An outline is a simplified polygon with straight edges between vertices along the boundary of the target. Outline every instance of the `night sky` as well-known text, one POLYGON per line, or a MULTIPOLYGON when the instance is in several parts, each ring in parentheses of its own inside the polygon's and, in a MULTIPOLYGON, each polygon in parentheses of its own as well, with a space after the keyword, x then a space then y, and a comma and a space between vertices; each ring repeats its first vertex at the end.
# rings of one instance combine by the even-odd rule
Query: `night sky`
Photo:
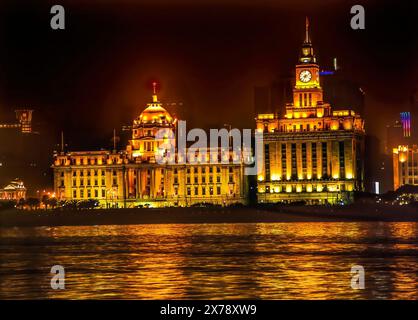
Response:
POLYGON ((155 80, 160 83, 160 96, 169 101, 184 103, 182 112, 190 127, 222 127, 225 122, 241 128, 254 126, 254 112, 253 93, 254 86, 267 84, 276 78, 293 73, 304 34, 305 15, 311 19, 311 36, 320 66, 330 69, 333 57, 337 57, 347 79, 359 82, 366 93, 366 113, 368 134, 381 135, 386 124, 394 120, 399 112, 407 108, 411 95, 418 87, 417 74, 418 68, 417 1, 307 1, 239 0, 117 1, 16 1, 2 0, 0 6, 0 122, 13 116, 13 110, 19 107, 35 108, 35 120, 53 143, 59 142, 59 132, 63 129, 71 149, 81 149, 104 146, 111 136, 113 128, 119 129, 124 125, 129 125, 151 98, 151 83, 155 80), (62 4, 66 10, 66 30, 53 31, 50 27, 50 7, 55 4, 62 4), (355 4, 362 4, 366 10, 366 30, 351 30, 350 25, 350 7, 355 4))

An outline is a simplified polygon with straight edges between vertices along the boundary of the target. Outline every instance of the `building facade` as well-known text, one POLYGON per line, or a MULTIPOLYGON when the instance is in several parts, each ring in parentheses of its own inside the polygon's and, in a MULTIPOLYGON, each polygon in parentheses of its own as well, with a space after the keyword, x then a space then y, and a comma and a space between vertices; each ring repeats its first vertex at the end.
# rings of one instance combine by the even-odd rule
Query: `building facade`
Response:
POLYGON ((418 185, 418 146, 414 145, 411 147, 405 145, 401 145, 393 149, 393 171, 394 175, 393 179, 394 183, 394 191, 404 185, 418 185))
POLYGON ((12 181, 11 181, 8 185, 1 189, 0 190, 0 200, 5 200, 18 201, 22 199, 26 199, 26 189, 24 185, 23 181, 19 180, 20 179, 16 179, 12 181))
MULTIPOLYGON (((161 105, 154 90, 153 100, 133 123, 131 139, 125 150, 68 152, 55 153, 52 167, 54 172, 54 187, 58 200, 81 200, 94 199, 99 201, 101 207, 124 207, 129 208, 141 206, 150 207, 187 206, 205 203, 221 205, 245 204, 247 200, 247 182, 244 175, 244 161, 238 161, 225 163, 206 161, 209 156, 221 157, 221 150, 212 150, 208 148, 206 155, 200 154, 197 162, 176 161, 172 164, 160 164, 155 157, 165 150, 161 147, 170 139, 170 143, 176 144, 176 137, 169 136, 159 137, 157 133, 161 130, 177 131, 177 121, 161 105)), ((232 159, 234 155, 232 151, 227 151, 227 156, 232 159)), ((175 152, 176 160, 181 160, 181 154, 175 152)))
POLYGON ((336 203, 342 201, 347 202, 351 200, 353 191, 362 191, 364 176, 364 140, 365 132, 363 119, 352 110, 341 110, 333 111, 330 104, 323 101, 323 90, 320 83, 320 73, 309 34, 309 24, 307 20, 305 37, 295 74, 295 85, 293 91, 293 102, 286 105, 284 118, 275 113, 267 114, 259 114, 256 119, 257 130, 264 133, 264 162, 263 171, 258 177, 258 202, 274 203, 279 202, 296 202, 303 201, 309 204, 317 204, 336 203))

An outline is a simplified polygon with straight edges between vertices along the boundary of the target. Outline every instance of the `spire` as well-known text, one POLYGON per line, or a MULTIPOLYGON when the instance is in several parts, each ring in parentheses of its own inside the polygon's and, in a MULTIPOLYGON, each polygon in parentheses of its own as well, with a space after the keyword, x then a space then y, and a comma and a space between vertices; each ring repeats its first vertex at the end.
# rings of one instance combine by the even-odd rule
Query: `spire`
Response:
POLYGON ((158 102, 157 93, 156 95, 156 90, 157 82, 153 82, 153 102, 158 102))
POLYGON ((305 41, 303 42, 307 43, 310 43, 309 30, 309 19, 306 15, 305 26, 305 41))
POLYGON ((310 25, 308 17, 306 15, 305 22, 305 38, 301 50, 302 48, 299 60, 302 63, 316 63, 316 59, 310 37, 309 29, 310 25))
POLYGON ((65 132, 61 131, 61 152, 63 155, 64 151, 64 133, 65 132))
POLYGON ((116 131, 114 127, 113 134, 113 150, 116 151, 116 131))

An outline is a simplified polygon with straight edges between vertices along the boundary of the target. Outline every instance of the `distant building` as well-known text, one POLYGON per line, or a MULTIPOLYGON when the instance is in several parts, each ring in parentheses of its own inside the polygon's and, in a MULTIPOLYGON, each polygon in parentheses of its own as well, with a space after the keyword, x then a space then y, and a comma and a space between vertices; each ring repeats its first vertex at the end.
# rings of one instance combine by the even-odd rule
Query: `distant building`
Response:
MULTIPOLYGON (((390 124, 386 125, 386 135, 383 142, 384 152, 379 159, 381 170, 379 175, 374 175, 374 179, 380 180, 383 192, 392 190, 394 186, 393 182, 393 178, 395 174, 393 163, 393 150, 396 149, 397 151, 399 146, 403 146, 414 145, 418 142, 414 136, 414 131, 412 128, 412 117, 410 111, 400 112, 399 118, 390 124)), ((375 161, 371 164, 375 165, 375 161)))
POLYGON ((7 114, 1 114, 0 127, 0 184, 4 184, 15 177, 19 177, 24 180, 27 185, 32 187, 37 186, 44 185, 46 178, 42 175, 49 166, 45 166, 45 151, 42 147, 47 144, 34 129, 32 121, 32 116, 33 110, 15 110, 16 120, 9 119, 7 114))
POLYGON ((256 121, 257 130, 264 133, 264 164, 262 173, 258 177, 258 201, 271 203, 304 201, 310 204, 318 204, 335 203, 341 200, 349 201, 354 190, 362 191, 364 187, 364 121, 354 110, 342 110, 332 111, 330 104, 323 101, 323 90, 320 83, 320 72, 309 35, 309 25, 307 20, 306 34, 298 64, 296 66, 296 77, 293 92, 293 103, 286 104, 286 112, 283 118, 278 113, 259 114, 256 121))
POLYGON ((400 187, 404 185, 418 185, 418 145, 409 146, 401 145, 393 149, 393 172, 394 190, 396 190, 400 187))
POLYGON ((15 111, 18 122, 12 123, 0 123, 0 129, 19 129, 20 132, 25 134, 26 133, 32 133, 32 116, 33 110, 23 109, 15 111))
POLYGON ((26 197, 26 189, 24 185, 23 181, 19 180, 20 179, 16 179, 12 181, 8 184, 8 185, 1 189, 0 190, 0 200, 11 200, 18 201, 23 198, 24 200, 26 197))
POLYGON ((396 120, 395 122, 386 126, 386 136, 384 148, 386 154, 391 154, 393 149, 394 148, 400 145, 408 144, 408 141, 405 139, 403 125, 400 120, 396 120))
POLYGON ((403 131, 403 136, 406 138, 410 138, 411 136, 411 113, 409 112, 401 112, 400 114, 403 131))

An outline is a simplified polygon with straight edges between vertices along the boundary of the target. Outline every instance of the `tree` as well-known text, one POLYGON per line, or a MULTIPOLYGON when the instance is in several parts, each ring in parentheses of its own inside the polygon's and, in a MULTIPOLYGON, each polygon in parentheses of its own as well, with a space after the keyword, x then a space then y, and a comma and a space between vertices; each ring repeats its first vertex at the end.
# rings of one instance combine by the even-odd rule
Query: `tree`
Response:
POLYGON ((50 198, 49 196, 45 194, 44 196, 43 194, 41 201, 42 203, 45 207, 45 209, 48 209, 48 206, 50 198))
POLYGON ((54 197, 52 198, 50 198, 48 202, 49 206, 54 209, 56 208, 58 204, 58 200, 54 197))
POLYGON ((23 209, 24 205, 25 205, 26 201, 24 198, 20 198, 17 204, 17 206, 21 209, 23 209))
POLYGON ((91 199, 87 199, 89 200, 84 200, 79 202, 77 205, 78 208, 81 209, 93 209, 97 207, 99 203, 98 202, 97 200, 91 199))
POLYGON ((0 210, 2 210, 11 209, 15 207, 16 203, 15 201, 9 200, 1 200, 0 203, 0 210))
POLYGON ((26 202, 27 205, 33 210, 35 208, 39 207, 40 201, 38 198, 28 198, 26 202))

